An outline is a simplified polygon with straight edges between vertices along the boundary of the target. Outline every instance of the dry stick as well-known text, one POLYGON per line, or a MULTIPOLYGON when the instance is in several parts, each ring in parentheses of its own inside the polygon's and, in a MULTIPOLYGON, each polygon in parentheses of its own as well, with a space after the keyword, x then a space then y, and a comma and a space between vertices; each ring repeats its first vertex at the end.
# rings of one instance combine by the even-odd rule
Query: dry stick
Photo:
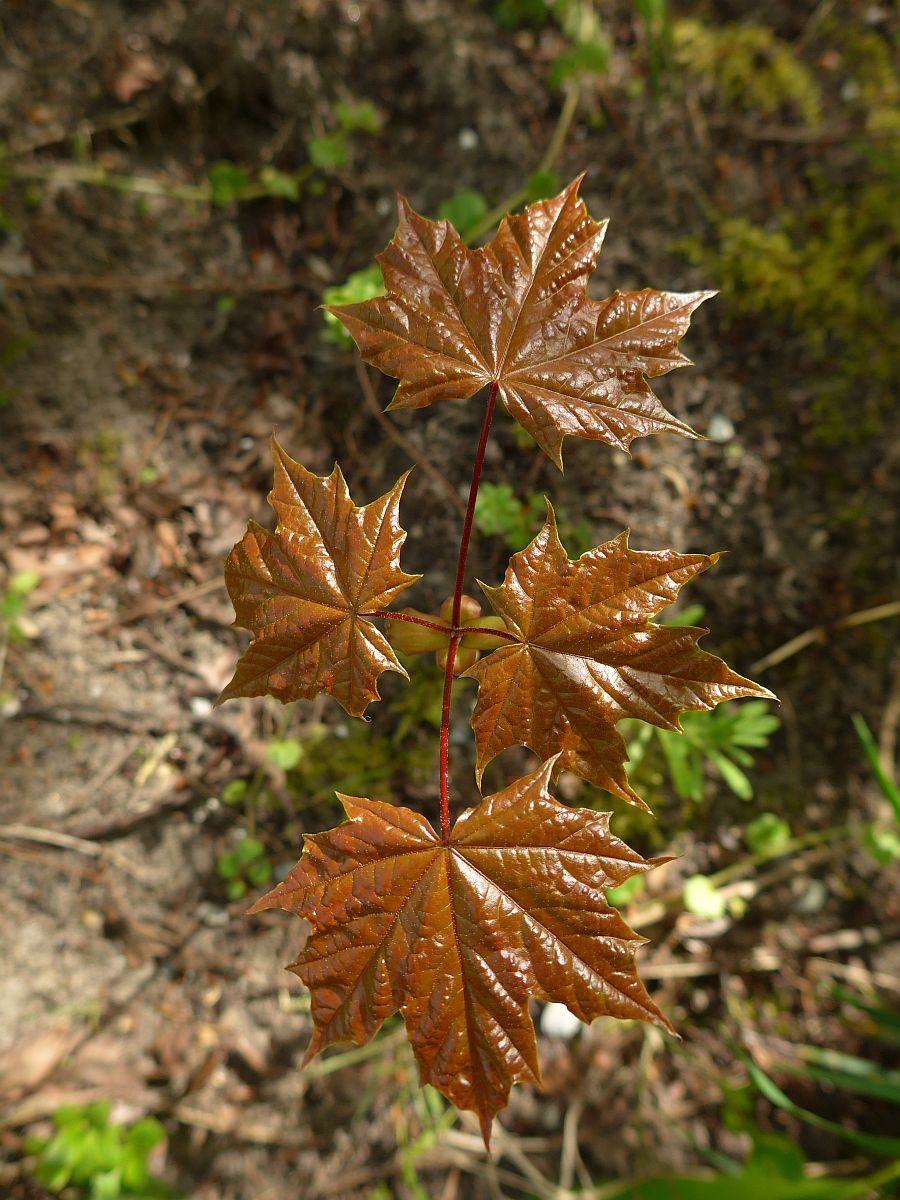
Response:
POLYGON ((224 577, 216 577, 205 582, 179 591, 152 603, 135 608, 119 617, 94 627, 94 632, 104 632, 112 628, 167 611, 189 601, 226 587, 224 577))
POLYGON ((24 825, 14 824, 0 826, 0 837, 17 841, 27 841, 76 852, 91 858, 105 858, 135 878, 139 879, 147 876, 144 870, 126 856, 111 848, 83 838, 57 831, 24 825))
POLYGON ((20 291, 57 290, 157 292, 175 292, 189 294, 227 294, 266 293, 292 290, 305 285, 297 278, 278 278, 271 280, 251 280, 195 281, 112 275, 100 276, 83 276, 59 273, 39 273, 26 276, 0 275, 3 286, 20 291))
MULTIPOLYGON (((550 169, 563 148, 570 127, 575 115, 580 97, 580 85, 576 82, 567 93, 558 119, 545 152, 533 174, 538 174, 550 169)), ((504 199, 493 209, 489 211, 475 227, 468 232, 468 240, 473 241, 496 225, 505 215, 528 199, 529 194, 527 186, 519 189, 504 199)))
POLYGON ((461 515, 465 515, 465 506, 447 477, 432 463, 418 452, 411 442, 386 415, 379 404, 367 371, 361 360, 356 358, 356 371, 365 403, 390 438, 427 474, 433 479, 448 496, 461 515))
MULTIPOLYGON (((499 384, 495 381, 490 385, 479 442, 474 464, 464 525, 460 545, 451 621, 454 630, 459 628, 463 585, 476 503, 489 433, 495 409, 499 384)), ((454 633, 451 637, 447 651, 440 732, 440 807, 442 839, 445 845, 449 844, 450 834, 449 781, 449 738, 452 686, 456 652, 462 634, 454 633)))
POLYGON ((816 642, 826 643, 830 632, 837 630, 851 628, 900 615, 900 600, 895 600, 869 609, 857 611, 828 625, 815 627, 798 635, 754 663, 750 669, 755 673, 765 670, 786 660, 816 642))

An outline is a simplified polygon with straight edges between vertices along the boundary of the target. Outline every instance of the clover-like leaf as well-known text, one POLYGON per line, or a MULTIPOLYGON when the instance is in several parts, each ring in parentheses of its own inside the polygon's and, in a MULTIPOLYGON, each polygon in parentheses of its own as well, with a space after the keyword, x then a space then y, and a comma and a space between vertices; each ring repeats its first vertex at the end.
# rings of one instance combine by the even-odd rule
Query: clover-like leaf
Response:
POLYGON ((402 571, 398 557, 407 533, 399 525, 398 508, 406 474, 385 495, 363 507, 354 506, 338 465, 327 477, 318 476, 290 458, 273 438, 274 486, 268 497, 279 518, 274 532, 252 522, 226 561, 225 578, 236 613, 235 623, 250 630, 254 639, 238 663, 234 676, 216 703, 232 697, 270 694, 284 702, 330 692, 351 715, 361 716, 369 702, 378 698, 377 677, 385 670, 406 674, 385 636, 363 615, 386 607, 397 594, 420 577, 402 571))
POLYGON ((527 1005, 530 995, 564 1004, 585 1023, 601 1015, 644 1020, 672 1029, 648 996, 635 970, 635 949, 642 941, 605 900, 604 891, 666 860, 645 860, 609 832, 609 815, 560 805, 547 793, 552 761, 460 815, 445 845, 425 818, 412 810, 362 798, 341 797, 349 820, 332 830, 305 838, 303 856, 284 881, 250 910, 282 908, 309 920, 313 931, 292 969, 310 990, 315 1033, 303 1063, 332 1042, 369 1042, 387 1016, 400 1009, 423 1077, 459 1107, 478 1112, 486 1143, 494 1114, 506 1104, 513 1081, 540 1082, 535 1033, 527 1005))
POLYGON ((504 406, 561 469, 563 437, 571 435, 600 440, 625 450, 635 437, 665 431, 697 436, 663 408, 645 380, 690 362, 676 349, 695 308, 713 293, 619 292, 600 302, 587 297, 586 284, 602 244, 607 222, 592 221, 578 193, 581 176, 556 197, 534 203, 519 214, 504 218, 494 239, 482 248, 470 249, 447 220, 431 221, 414 212, 401 196, 398 231, 379 259, 388 295, 328 310, 345 324, 365 359, 401 381, 391 407, 421 408, 439 400, 468 398, 490 383, 496 383, 504 406))
POLYGON ((494 756, 517 743, 531 747, 542 760, 560 751, 559 765, 642 808, 647 807, 629 785, 624 767, 628 752, 615 723, 623 717, 636 717, 665 729, 680 730, 680 712, 711 708, 722 701, 742 696, 775 697, 765 688, 735 673, 720 659, 698 648, 704 629, 653 624, 649 619, 676 598, 682 585, 717 561, 718 555, 680 554, 674 551, 638 552, 629 548, 627 531, 571 562, 559 540, 553 511, 549 504, 547 522, 528 547, 512 557, 502 586, 481 586, 496 612, 517 639, 492 652, 463 673, 478 680, 479 692, 471 722, 476 735, 478 779, 494 756))

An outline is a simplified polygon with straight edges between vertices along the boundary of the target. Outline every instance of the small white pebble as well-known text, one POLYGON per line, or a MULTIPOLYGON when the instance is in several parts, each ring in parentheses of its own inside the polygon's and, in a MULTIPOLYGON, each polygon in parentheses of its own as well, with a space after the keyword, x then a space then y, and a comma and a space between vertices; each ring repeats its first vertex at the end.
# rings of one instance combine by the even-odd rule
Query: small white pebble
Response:
POLYGON ((542 1033, 549 1037, 556 1037, 571 1041, 583 1027, 583 1023, 563 1004, 552 1002, 546 1004, 540 1016, 540 1028, 542 1033))
POLYGON ((249 451, 255 446, 255 439, 249 435, 245 435, 240 438, 239 446, 242 451, 249 451))
POLYGON ((466 150, 474 150, 479 144, 480 139, 478 134, 473 128, 465 127, 459 131, 458 138, 458 143, 461 149, 466 150))
POLYGON ((375 202, 375 210, 378 215, 383 217, 393 212, 394 208, 394 203, 392 199, 386 196, 380 196, 375 202))
POLYGON ((727 443, 733 439, 736 431, 733 423, 725 414, 716 413, 710 419, 706 435, 709 440, 721 444, 727 443))
POLYGON ((190 708, 193 715, 197 717, 207 717, 213 712, 213 702, 206 697, 200 696, 194 696, 190 702, 190 708))

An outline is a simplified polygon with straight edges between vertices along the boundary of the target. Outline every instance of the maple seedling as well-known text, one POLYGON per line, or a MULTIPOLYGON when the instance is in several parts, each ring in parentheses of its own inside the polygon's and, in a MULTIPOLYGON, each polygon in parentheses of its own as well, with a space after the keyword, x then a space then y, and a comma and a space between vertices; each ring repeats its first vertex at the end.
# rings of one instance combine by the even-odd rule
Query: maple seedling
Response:
POLYGON ((417 578, 401 569, 399 507, 406 474, 384 496, 360 508, 354 505, 339 466, 322 478, 291 459, 274 440, 274 532, 252 523, 225 563, 236 620, 254 635, 221 699, 269 694, 284 702, 330 693, 352 716, 362 717, 385 670, 408 675, 396 653, 436 653, 444 671, 439 761, 439 830, 411 808, 341 795, 348 820, 330 831, 305 837, 302 857, 287 878, 249 911, 282 908, 306 919, 313 930, 292 969, 310 990, 314 1035, 305 1060, 337 1041, 368 1042, 390 1014, 401 1011, 423 1077, 459 1107, 477 1112, 485 1139, 515 1080, 541 1083, 529 997, 562 1003, 584 1022, 602 1015, 645 1020, 672 1031, 638 977, 634 956, 639 939, 607 900, 606 891, 666 860, 646 860, 610 833, 609 815, 560 804, 549 789, 562 768, 646 809, 625 775, 626 746, 615 725, 626 716, 679 732, 679 714, 742 696, 772 696, 699 647, 704 629, 653 623, 686 582, 715 563, 718 555, 634 551, 625 532, 571 561, 560 542, 551 505, 539 534, 512 559, 500 586, 481 586, 493 616, 463 592, 478 489, 498 399, 560 469, 564 436, 581 436, 625 450, 636 436, 665 432, 698 436, 664 409, 646 381, 689 362, 677 349, 693 311, 711 293, 619 292, 599 302, 585 292, 607 227, 590 219, 575 180, 560 194, 504 219, 493 242, 470 250, 449 222, 425 220, 401 198, 397 233, 379 258, 385 295, 330 310, 346 327, 366 360, 400 381, 391 407, 417 408, 487 393, 458 553, 454 592, 437 614, 387 608, 417 578), (479 686, 473 714, 477 783, 492 758, 516 744, 531 747, 543 765, 451 820, 449 757, 452 682, 458 672, 479 686))

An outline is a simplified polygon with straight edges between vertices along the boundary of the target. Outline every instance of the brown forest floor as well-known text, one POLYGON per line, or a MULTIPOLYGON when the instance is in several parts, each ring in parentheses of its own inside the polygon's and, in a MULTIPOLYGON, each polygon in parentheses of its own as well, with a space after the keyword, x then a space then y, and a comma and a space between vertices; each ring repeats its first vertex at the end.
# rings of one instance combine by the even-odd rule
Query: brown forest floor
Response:
MULTIPOLYGON (((299 984, 282 969, 299 947, 300 926, 279 914, 244 920, 216 874, 216 859, 244 829, 244 811, 220 801, 229 781, 256 778, 262 789, 256 825, 277 870, 295 860, 301 835, 338 819, 330 788, 359 746, 334 705, 295 705, 285 729, 279 705, 254 700, 211 709, 243 643, 221 582, 222 560, 251 515, 265 522, 272 428, 293 457, 322 472, 339 457, 358 503, 380 494, 414 458, 432 463, 464 497, 479 406, 450 404, 395 417, 392 441, 366 401, 354 353, 322 339, 321 288, 368 264, 392 233, 396 190, 427 214, 462 186, 480 189, 493 203, 516 191, 545 152, 562 100, 546 79, 561 35, 501 29, 487 4, 434 0, 9 0, 0 10, 0 128, 9 156, 0 247, 0 342, 28 348, 9 355, 0 420, 0 565, 41 574, 26 611, 27 638, 6 647, 0 727, 0 945, 0 1196, 42 1196, 24 1181, 21 1140, 64 1102, 112 1098, 122 1120, 153 1112, 166 1123, 165 1178, 198 1200, 352 1197, 416 1197, 411 1162, 428 1197, 557 1195, 514 1184, 531 1170, 562 1186, 702 1164, 704 1147, 742 1158, 748 1141, 721 1124, 722 1087, 744 1082, 741 1048, 768 1065, 785 1041, 861 1049, 828 989, 836 981, 898 1001, 899 868, 879 868, 853 838, 835 838, 744 874, 744 916, 701 919, 678 904, 680 879, 740 861, 748 817, 771 809, 801 834, 878 816, 880 800, 853 735, 849 714, 860 710, 891 755, 900 711, 896 621, 839 631, 761 675, 782 699, 782 728, 756 762, 752 805, 710 780, 704 803, 688 806, 661 787, 658 822, 620 810, 617 828, 641 850, 681 854, 629 915, 651 940, 640 956, 644 977, 684 1040, 600 1021, 573 1041, 541 1036, 546 1092, 516 1088, 489 1164, 470 1120, 417 1144, 428 1118, 405 1047, 389 1032, 383 1053, 326 1075, 295 1070, 311 1026, 299 984), (336 100, 367 97, 382 113, 382 131, 351 139, 349 161, 293 200, 264 198, 221 207, 73 181, 87 163, 123 175, 196 186, 215 160, 297 169, 310 134, 328 130, 336 100), (337 749, 312 795, 265 757, 270 738, 322 735, 337 749)), ((784 323, 734 321, 714 302, 699 312, 685 347, 697 365, 659 382, 664 404, 699 430, 734 425, 726 444, 662 437, 637 441, 633 458, 570 438, 564 477, 502 422, 489 452, 487 478, 548 494, 598 542, 630 526, 635 547, 730 551, 687 599, 705 604, 710 646, 742 671, 800 632, 897 597, 898 442, 890 430, 835 449, 814 439, 807 412, 818 381, 802 371, 803 343, 784 323)), ((605 6, 615 50, 607 78, 587 85, 556 169, 564 180, 585 168, 588 207, 612 221, 593 289, 716 286, 672 248, 686 233, 706 237, 705 202, 764 221, 769 207, 794 202, 801 173, 813 161, 839 175, 854 169, 846 137, 790 136, 790 121, 713 108, 685 87, 656 101, 642 79, 640 33, 629 4, 605 6)), ((430 574, 412 602, 425 608, 451 591, 460 513, 438 478, 415 471, 404 500, 405 568, 430 574)), ((428 724, 390 743, 401 682, 391 678, 373 728, 384 763, 373 785, 436 813, 428 724)), ((759 1126, 792 1133, 811 1160, 860 1166, 851 1148, 755 1099, 759 1126)), ((791 1095, 826 1116, 887 1133, 889 1110, 794 1083, 791 1095)), ((805 1, 753 13, 789 40, 815 40, 819 8, 805 1)), ((499 580, 507 551, 498 537, 476 544, 470 575, 499 580)), ((461 711, 456 803, 472 802, 471 751, 461 711)), ((716 21, 747 16, 747 6, 716 5, 716 21)), ((392 384, 372 372, 368 382, 384 405, 392 384)), ((825 126, 845 120, 837 100, 825 126)))

